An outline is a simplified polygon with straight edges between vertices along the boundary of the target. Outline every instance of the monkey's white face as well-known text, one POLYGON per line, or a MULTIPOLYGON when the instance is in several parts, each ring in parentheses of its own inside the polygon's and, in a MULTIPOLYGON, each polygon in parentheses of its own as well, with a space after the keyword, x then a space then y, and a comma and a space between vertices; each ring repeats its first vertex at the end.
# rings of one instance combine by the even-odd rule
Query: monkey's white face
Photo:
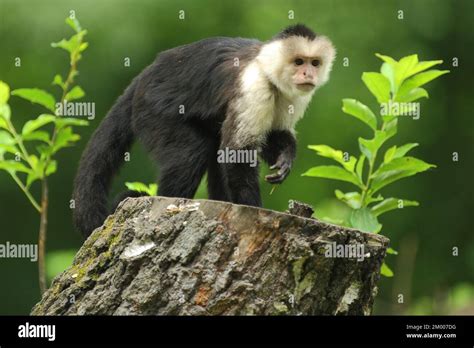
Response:
POLYGON ((328 80, 336 52, 334 47, 329 39, 323 36, 319 36, 312 40, 302 37, 291 37, 286 39, 274 41, 263 46, 257 60, 271 82, 283 93, 289 97, 301 96, 311 94, 328 80))
POLYGON ((320 72, 321 61, 319 57, 312 57, 296 56, 290 64, 292 68, 293 72, 291 79, 293 83, 297 89, 303 92, 311 92, 316 86, 320 72))

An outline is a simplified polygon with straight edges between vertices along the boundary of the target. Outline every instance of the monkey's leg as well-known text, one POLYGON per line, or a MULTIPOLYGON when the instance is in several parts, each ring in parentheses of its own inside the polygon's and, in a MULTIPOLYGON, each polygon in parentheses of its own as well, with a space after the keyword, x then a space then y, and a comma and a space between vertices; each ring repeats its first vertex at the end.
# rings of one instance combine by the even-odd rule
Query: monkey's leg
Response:
POLYGON ((225 163, 223 165, 226 181, 230 194, 231 199, 233 203, 261 207, 262 205, 260 194, 259 181, 259 170, 257 164, 254 168, 248 163, 225 163))
POLYGON ((225 182, 225 178, 222 166, 216 161, 216 157, 217 149, 211 156, 209 161, 207 181, 208 181, 208 195, 209 199, 223 201, 230 201, 231 199, 227 187, 227 183, 225 182))
POLYGON ((282 183, 289 174, 296 155, 296 140, 291 132, 284 130, 274 130, 268 134, 265 144, 262 148, 261 157, 271 166, 270 169, 279 169, 274 173, 266 176, 265 180, 271 183, 282 183))
POLYGON ((163 196, 172 197, 193 198, 203 176, 207 168, 209 155, 212 147, 212 140, 195 125, 184 122, 181 122, 173 127, 169 132, 162 132, 160 139, 153 151, 153 155, 157 159, 159 171, 158 186, 158 195, 163 196))

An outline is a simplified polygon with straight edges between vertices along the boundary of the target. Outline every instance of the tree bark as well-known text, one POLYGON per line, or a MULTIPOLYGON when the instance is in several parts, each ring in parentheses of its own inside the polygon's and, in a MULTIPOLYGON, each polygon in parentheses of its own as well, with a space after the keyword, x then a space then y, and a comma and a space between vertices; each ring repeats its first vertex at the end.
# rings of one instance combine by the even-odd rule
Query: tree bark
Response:
POLYGON ((32 315, 370 315, 377 289, 376 284, 389 241, 386 237, 324 223, 317 220, 269 210, 216 201, 155 197, 142 197, 124 200, 113 215, 109 216, 102 227, 96 229, 76 255, 73 265, 57 277, 41 300, 32 310, 32 315), (358 255, 347 253, 351 251, 359 250, 358 255), (345 254, 338 254, 344 248, 345 254))

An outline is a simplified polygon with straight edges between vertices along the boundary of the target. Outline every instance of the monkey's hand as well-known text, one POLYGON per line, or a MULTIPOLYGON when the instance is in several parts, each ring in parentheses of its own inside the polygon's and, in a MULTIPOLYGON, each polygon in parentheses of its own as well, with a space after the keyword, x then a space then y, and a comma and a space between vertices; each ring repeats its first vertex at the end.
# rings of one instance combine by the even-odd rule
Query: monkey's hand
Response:
POLYGON ((271 170, 278 169, 277 173, 270 174, 265 176, 265 180, 270 183, 274 184, 278 184, 283 182, 289 174, 291 169, 293 159, 290 155, 286 153, 282 153, 278 158, 275 164, 270 167, 271 170))

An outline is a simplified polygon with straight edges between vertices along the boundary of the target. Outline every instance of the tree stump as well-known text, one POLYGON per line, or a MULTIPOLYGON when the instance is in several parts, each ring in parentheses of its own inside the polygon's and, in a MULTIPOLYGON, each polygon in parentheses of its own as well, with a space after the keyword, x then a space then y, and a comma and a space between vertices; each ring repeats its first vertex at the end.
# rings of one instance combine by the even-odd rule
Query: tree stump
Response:
POLYGON ((71 267, 56 277, 50 288, 32 311, 32 315, 370 315, 377 289, 376 284, 389 241, 386 237, 320 222, 314 219, 225 202, 158 197, 128 198, 121 203, 114 214, 108 217, 103 226, 95 230, 77 254, 71 267), (363 256, 352 254, 348 257, 347 250, 363 250, 363 256), (337 253, 344 249, 346 254, 337 253))

